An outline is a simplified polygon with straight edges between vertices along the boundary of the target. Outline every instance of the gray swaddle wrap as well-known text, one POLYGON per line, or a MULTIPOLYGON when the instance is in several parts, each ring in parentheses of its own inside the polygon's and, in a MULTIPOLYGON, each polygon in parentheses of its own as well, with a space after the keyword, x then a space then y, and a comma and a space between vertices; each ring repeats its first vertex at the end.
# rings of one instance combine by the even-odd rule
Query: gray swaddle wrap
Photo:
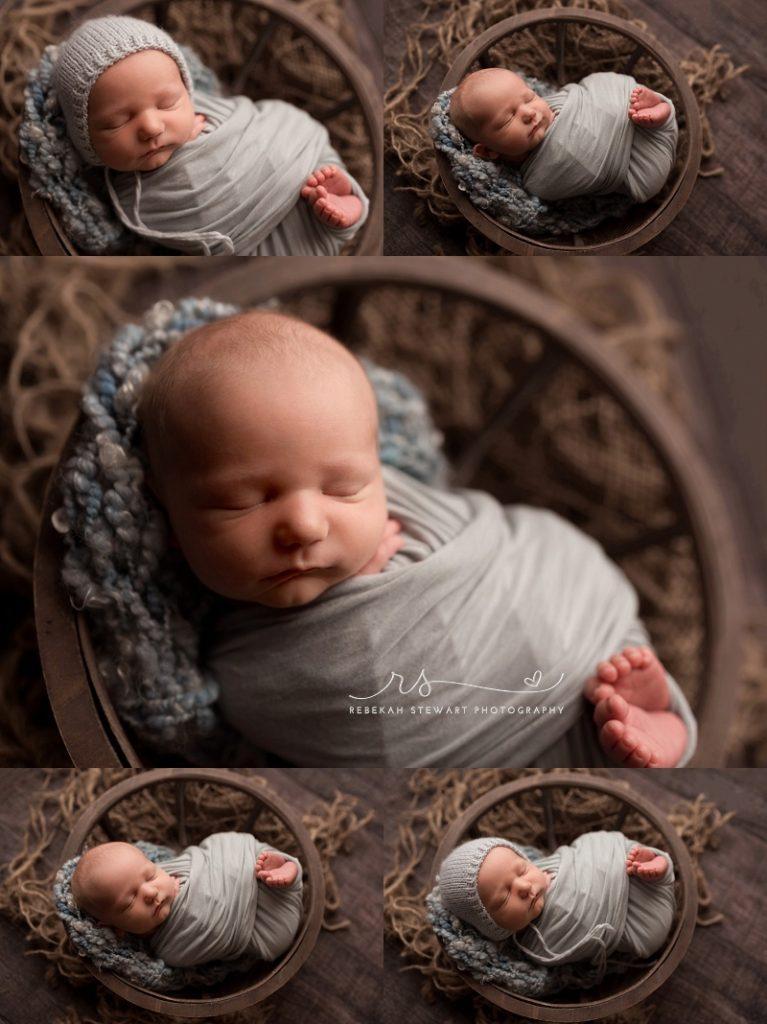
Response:
MULTIPOLYGON (((488 494, 466 490, 445 491, 425 485, 392 468, 383 467, 389 513, 402 523, 405 545, 380 574, 353 577, 326 591, 314 603, 295 609, 272 609, 254 604, 226 603, 214 623, 203 658, 221 687, 220 710, 231 725, 257 747, 304 766, 368 763, 399 768, 418 765, 523 767, 553 761, 559 765, 611 764, 599 746, 581 688, 601 660, 630 643, 647 642, 637 615, 637 596, 626 578, 594 541, 551 512, 525 507, 504 508, 488 494)), ((688 760, 695 748, 695 720, 677 684, 669 678, 673 707, 686 721, 689 743, 680 764, 688 760)))
POLYGON ((151 172, 106 173, 107 186, 117 214, 128 228, 175 250, 197 254, 235 253, 241 255, 335 255, 361 226, 367 215, 368 201, 350 174, 353 190, 363 204, 362 216, 352 227, 340 230, 321 223, 299 193, 311 172, 326 163, 344 165, 330 143, 327 130, 311 116, 288 103, 277 100, 252 101, 242 96, 226 99, 195 92, 194 109, 206 116, 206 127, 200 135, 177 150, 163 166, 151 172))
POLYGON ((302 869, 298 860, 283 853, 298 866, 298 874, 292 885, 286 888, 269 887, 255 878, 255 861, 262 851, 274 848, 246 833, 214 833, 199 844, 187 847, 178 857, 162 863, 163 870, 178 877, 181 883, 167 919, 149 940, 152 951, 169 965, 183 967, 200 965, 215 960, 233 960, 248 954, 272 961, 288 948, 300 924, 302 913, 302 869))
POLYGON ((580 83, 570 83, 546 101, 557 115, 542 141, 520 167, 524 189, 548 201, 583 195, 617 193, 629 195, 636 202, 646 201, 662 188, 674 164, 678 131, 673 103, 664 97, 671 106, 671 114, 664 124, 654 129, 635 125, 628 116, 630 96, 637 83, 633 77, 607 71, 587 75, 580 83))
POLYGON ((662 879, 651 881, 628 875, 626 869, 627 853, 637 843, 619 832, 600 831, 581 835, 570 845, 561 846, 549 857, 536 861, 536 866, 556 875, 546 895, 541 915, 526 928, 511 938, 516 946, 535 962, 548 965, 588 961, 603 965, 607 957, 616 951, 644 958, 651 956, 664 944, 672 925, 675 907, 673 863, 666 852, 647 847, 665 858, 669 867, 662 879))

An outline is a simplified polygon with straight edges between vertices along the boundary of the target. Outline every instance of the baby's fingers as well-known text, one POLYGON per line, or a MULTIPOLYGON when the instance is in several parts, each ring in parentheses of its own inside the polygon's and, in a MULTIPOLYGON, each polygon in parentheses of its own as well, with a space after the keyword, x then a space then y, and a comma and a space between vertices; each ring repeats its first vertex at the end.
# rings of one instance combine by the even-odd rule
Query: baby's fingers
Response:
POLYGON ((388 539, 399 533, 402 528, 400 523, 396 519, 388 518, 383 535, 384 539, 388 539))

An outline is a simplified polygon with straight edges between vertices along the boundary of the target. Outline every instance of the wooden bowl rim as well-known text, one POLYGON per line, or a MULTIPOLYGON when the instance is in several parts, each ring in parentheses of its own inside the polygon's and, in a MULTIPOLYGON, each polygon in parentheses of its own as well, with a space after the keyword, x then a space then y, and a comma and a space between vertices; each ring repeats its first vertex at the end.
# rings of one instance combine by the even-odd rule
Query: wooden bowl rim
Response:
MULTIPOLYGON (((383 162, 382 111, 378 92, 368 69, 360 57, 338 35, 312 15, 285 0, 229 0, 243 7, 247 5, 259 7, 287 22, 310 38, 333 62, 346 78, 362 111, 373 156, 373 183, 368 217, 355 241, 354 256, 373 255, 380 252, 382 243, 383 162)), ((30 185, 27 165, 22 160, 19 148, 19 185, 24 213, 41 255, 78 255, 67 236, 58 213, 48 202, 35 195, 30 185)), ((107 14, 125 14, 147 6, 142 0, 102 0, 74 20, 72 30, 82 22, 107 14)), ((187 3, 193 0, 155 0, 155 4, 187 3)))
POLYGON ((232 787, 252 797, 273 812, 292 831, 301 851, 302 868, 311 880, 309 902, 299 933, 290 948, 268 972, 256 982, 224 996, 206 995, 192 999, 146 989, 111 972, 97 970, 84 958, 83 963, 94 977, 117 995, 148 1010, 174 1016, 198 1018, 230 1013, 255 1005, 274 993, 293 977, 311 954, 316 944, 324 913, 325 881, 319 854, 299 815, 267 786, 261 786, 252 779, 226 769, 189 768, 185 769, 156 769, 133 776, 110 787, 80 813, 67 839, 59 858, 59 867, 78 854, 89 835, 108 811, 133 793, 163 783, 209 782, 232 787))
MULTIPOLYGON (((285 297, 298 292, 329 286, 353 291, 386 286, 425 288, 477 303, 536 326, 550 343, 581 365, 619 402, 656 454, 681 501, 694 542, 704 597, 705 630, 703 681, 695 704, 699 719, 698 757, 711 767, 724 762, 727 732, 736 704, 727 681, 740 658, 743 594, 727 509, 701 454, 659 397, 648 391, 622 361, 600 344, 598 333, 554 298, 471 257, 437 257, 372 257, 365 260, 318 260, 311 257, 260 263, 258 276, 247 265, 204 273, 195 285, 185 287, 185 294, 208 295, 219 301, 254 305, 271 296, 285 297)), ((50 515, 60 503, 55 469, 45 497, 34 570, 35 614, 43 672, 57 724, 74 763, 79 767, 130 765, 142 767, 139 757, 104 717, 99 694, 92 690, 76 630, 88 629, 83 615, 74 615, 59 574, 63 544, 50 523, 50 515)))
POLYGON ((569 1003, 552 1003, 542 999, 520 996, 494 985, 475 981, 468 972, 461 972, 461 978, 482 996, 501 1008, 536 1020, 562 1022, 592 1021, 625 1010, 647 998, 669 978, 687 952, 695 928, 698 906, 697 885, 689 852, 669 820, 648 798, 638 793, 626 782, 576 773, 554 771, 540 777, 530 776, 494 788, 472 803, 449 827, 440 843, 432 862, 429 878, 429 892, 434 886, 439 867, 467 830, 491 808, 528 791, 560 788, 587 789, 613 796, 644 816, 661 834, 670 851, 681 886, 681 907, 676 923, 662 952, 648 970, 636 981, 609 996, 583 1002, 569 1003))
MULTIPOLYGON (((702 145, 702 131, 699 111, 691 88, 671 54, 647 33, 621 18, 600 12, 562 8, 547 8, 526 12, 503 20, 490 27, 462 50, 449 69, 440 87, 440 93, 456 86, 477 58, 501 38, 527 28, 559 22, 568 23, 591 24, 610 29, 629 38, 644 49, 668 74, 679 94, 687 125, 689 144, 684 164, 676 182, 662 202, 634 228, 607 241, 574 245, 541 241, 523 233, 506 227, 486 214, 472 203, 465 192, 461 191, 451 173, 449 159, 434 146, 439 173, 445 188, 461 214, 478 230, 496 244, 515 254, 563 253, 581 255, 610 252, 613 256, 630 253, 655 237, 668 226, 687 201, 696 181, 701 159, 702 145)), ((614 224, 621 224, 617 217, 614 224)))

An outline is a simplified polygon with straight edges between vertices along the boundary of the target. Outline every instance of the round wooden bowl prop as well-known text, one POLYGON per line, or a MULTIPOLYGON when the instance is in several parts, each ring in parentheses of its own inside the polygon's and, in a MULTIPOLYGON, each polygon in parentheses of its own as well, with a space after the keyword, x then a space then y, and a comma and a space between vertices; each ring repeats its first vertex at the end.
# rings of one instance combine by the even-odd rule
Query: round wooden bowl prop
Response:
MULTIPOLYGON (((187 785, 193 782, 212 783, 237 790, 253 798, 254 806, 245 831, 252 831, 261 811, 266 810, 279 818, 295 837, 305 878, 309 880, 309 899, 301 926, 290 948, 277 961, 256 966, 247 973, 234 973, 215 986, 201 988, 193 993, 180 992, 164 994, 141 987, 110 972, 100 971, 83 961, 95 978, 120 997, 148 1010, 174 1017, 207 1018, 246 1009, 266 999, 290 980, 307 960, 316 943, 324 912, 325 886, 320 857, 299 816, 272 792, 246 776, 218 769, 159 769, 129 778, 110 788, 80 815, 61 853, 62 864, 79 853, 95 829, 101 827, 108 837, 136 841, 144 836, 116 836, 109 821, 109 814, 115 807, 141 790, 169 784, 175 784, 176 834, 170 841, 182 847, 187 845, 187 785)), ((209 834, 217 830, 212 821, 209 834)))
MULTIPOLYGON (((234 81, 223 83, 231 95, 241 92, 250 73, 258 64, 280 26, 287 25, 303 36, 324 55, 341 74, 351 91, 351 96, 340 96, 332 108, 315 116, 330 130, 332 142, 334 119, 355 107, 361 112, 367 144, 372 155, 373 182, 369 192, 370 206, 368 218, 353 243, 355 255, 377 254, 381 251, 383 218, 382 119, 380 96, 371 76, 361 57, 355 53, 329 28, 288 0, 228 0, 239 8, 262 10, 266 18, 256 41, 234 81)), ((23 208, 37 247, 42 255, 78 255, 78 250, 68 237, 55 208, 32 192, 28 166, 19 160, 19 179, 23 208)), ((83 21, 110 14, 134 14, 146 11, 148 5, 140 0, 102 0, 72 25, 73 29, 83 21)), ((195 0, 156 0, 151 5, 155 21, 161 28, 166 26, 170 5, 191 3, 195 0)))
MULTIPOLYGON (((650 801, 618 782, 595 776, 556 771, 539 777, 529 777, 495 788, 473 803, 447 830, 432 863, 429 888, 433 888, 440 866, 448 854, 462 842, 482 834, 474 828, 483 816, 497 806, 514 800, 531 791, 540 791, 541 820, 545 823, 547 854, 564 841, 557 837, 552 806, 552 790, 568 789, 570 805, 574 790, 586 790, 614 797, 619 808, 609 819, 592 825, 582 831, 613 830, 620 831, 628 814, 634 811, 651 824, 664 838, 660 845, 673 859, 677 883, 678 901, 675 923, 664 947, 640 974, 609 976, 599 985, 583 992, 580 1001, 571 1002, 574 993, 566 991, 544 999, 521 996, 497 985, 477 982, 466 972, 461 972, 461 978, 482 996, 503 1009, 537 1021, 574 1022, 591 1021, 624 1011, 646 999, 667 980, 682 960, 689 946, 695 926, 697 911, 697 886, 689 853, 669 821, 650 801)), ((515 840, 516 836, 503 836, 515 840)))
MULTIPOLYGON (((506 399, 454 460, 455 480, 471 487, 495 443, 519 423, 528 406, 562 373, 574 366, 588 372, 590 380, 619 404, 652 452, 673 487, 675 522, 660 526, 640 528, 634 537, 605 545, 608 555, 619 560, 689 537, 696 560, 704 631, 697 691, 691 702, 698 721, 697 763, 713 766, 723 764, 728 725, 736 705, 731 684, 733 666, 739 664, 742 599, 727 511, 703 461, 663 402, 630 370, 601 344, 598 332, 577 318, 571 308, 520 280, 489 267, 484 261, 458 257, 384 257, 361 260, 259 260, 257 275, 246 260, 236 268, 203 271, 193 286, 185 286, 183 294, 197 294, 248 307, 275 296, 288 302, 325 296, 332 306, 322 325, 343 342, 353 342, 359 309, 378 288, 394 290, 381 317, 387 331, 396 329, 397 293, 435 296, 446 302, 465 302, 510 324, 530 325, 542 340, 542 354, 508 390, 506 399)), ((50 518, 61 502, 54 471, 45 498, 34 569, 34 588, 37 634, 45 680, 57 724, 74 764, 82 767, 157 764, 157 755, 140 751, 119 720, 96 664, 86 617, 73 609, 59 577, 64 545, 50 518)), ((59 461, 62 466, 69 454, 76 426, 59 461)), ((421 337, 434 325, 415 324, 421 337)))
POLYGON ((629 75, 642 57, 649 57, 671 78, 676 94, 674 98, 680 127, 678 147, 683 156, 661 192, 647 203, 633 205, 621 218, 608 218, 595 228, 563 236, 539 238, 508 228, 476 207, 459 187, 452 175, 447 157, 435 149, 438 167, 444 186, 461 214, 479 231, 496 244, 514 254, 567 253, 585 256, 596 253, 624 254, 632 252, 659 234, 681 210, 693 189, 701 160, 701 128, 699 111, 692 91, 680 67, 664 47, 641 30, 620 18, 600 12, 557 8, 532 11, 502 20, 484 32, 460 53, 442 82, 440 93, 453 88, 476 66, 494 66, 499 62, 488 57, 488 51, 502 40, 519 32, 555 26, 556 35, 557 87, 564 85, 567 56, 568 25, 595 26, 618 34, 634 44, 634 48, 621 67, 606 68, 602 63, 596 70, 611 70, 629 75))

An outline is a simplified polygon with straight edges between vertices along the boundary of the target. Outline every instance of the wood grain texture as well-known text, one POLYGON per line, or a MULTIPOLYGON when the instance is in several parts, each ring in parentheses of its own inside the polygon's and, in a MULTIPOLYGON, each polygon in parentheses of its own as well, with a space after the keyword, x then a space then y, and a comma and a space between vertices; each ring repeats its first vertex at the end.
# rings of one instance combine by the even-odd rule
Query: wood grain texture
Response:
MULTIPOLYGON (((716 161, 726 169, 722 176, 698 180, 684 209, 662 233, 639 250, 638 254, 762 254, 767 247, 767 181, 763 153, 763 127, 767 110, 767 78, 763 54, 763 41, 767 36, 767 6, 759 0, 734 0, 726 4, 685 0, 627 0, 631 13, 642 19, 666 48, 682 58, 697 46, 709 48, 718 42, 737 64, 749 63, 750 70, 726 88, 726 101, 716 100, 709 109, 717 147, 716 161)), ((444 225, 430 215, 424 224, 415 219, 416 200, 411 193, 396 192, 398 160, 388 149, 385 156, 385 253, 394 254, 464 253, 464 224, 444 225)), ((420 18, 420 5, 404 0, 388 0, 386 11, 385 79, 387 86, 394 80, 403 49, 407 28, 420 18)), ((428 75, 418 95, 424 107, 436 96, 444 70, 428 75)))
MULTIPOLYGON (((647 1004, 654 1007, 652 1024, 677 1024, 681 1019, 703 1024, 751 1024, 764 1019, 764 986, 767 981, 767 863, 767 770, 754 769, 728 773, 710 770, 678 769, 661 771, 616 769, 612 774, 629 782, 640 793, 668 813, 679 800, 693 799, 702 792, 723 811, 734 810, 737 816, 721 831, 719 850, 704 852, 701 862, 711 889, 714 907, 725 914, 723 923, 707 928, 696 928, 688 954, 671 977, 647 1004)), ((379 1024, 398 1024, 407 1013, 408 1024, 474 1024, 475 1014, 468 998, 452 1002, 442 997, 428 1003, 421 991, 422 979, 415 971, 402 972, 398 946, 387 939, 385 950, 386 996, 379 1024)), ((392 792, 387 801, 386 849, 391 850, 395 837, 396 815, 407 806, 403 775, 399 782, 400 793, 392 792)))
MULTIPOLYGON (((309 810, 318 799, 332 800, 337 789, 360 798, 359 812, 375 809, 376 820, 350 839, 348 853, 343 852, 333 861, 342 901, 341 918, 350 920, 348 929, 333 932, 321 931, 314 952, 298 974, 273 999, 274 1011, 269 1024, 290 1024, 310 1020, 319 1024, 356 1024, 374 1020, 380 1000, 382 953, 381 881, 383 868, 382 821, 379 805, 380 784, 377 774, 372 772, 266 769, 259 771, 278 794, 301 814, 309 810)), ((36 1024, 52 1020, 69 1005, 92 1013, 94 1002, 87 989, 75 991, 62 983, 53 988, 45 981, 45 963, 41 958, 25 956, 22 932, 4 918, 0 918, 0 1021, 9 1024, 36 1024)), ((40 785, 41 773, 30 769, 3 769, 0 777, 5 797, 0 808, 0 861, 5 862, 18 851, 30 798, 40 785)), ((51 851, 51 868, 63 843, 63 836, 51 851)))

